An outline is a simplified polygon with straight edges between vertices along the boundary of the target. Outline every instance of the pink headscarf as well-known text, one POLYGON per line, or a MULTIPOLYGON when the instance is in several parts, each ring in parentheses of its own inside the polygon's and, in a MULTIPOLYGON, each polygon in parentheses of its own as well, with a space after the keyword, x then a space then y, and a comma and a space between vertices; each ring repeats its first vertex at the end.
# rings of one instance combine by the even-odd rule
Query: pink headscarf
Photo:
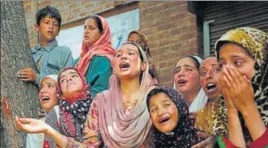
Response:
MULTIPOLYGON (((149 66, 146 67, 146 71, 143 72, 142 78, 140 86, 140 91, 139 95, 141 99, 140 100, 135 108, 133 109, 129 115, 126 115, 122 106, 122 97, 118 78, 114 73, 110 78, 110 89, 98 94, 95 100, 98 107, 99 121, 99 125, 102 138, 106 146, 115 148, 118 147, 137 147, 148 142, 146 138, 148 138, 148 134, 151 128, 152 122, 151 122, 149 113, 147 109, 146 102, 146 98, 147 94, 150 90, 154 88, 152 79, 148 72, 149 66)), ((144 52, 144 51, 139 48, 140 52, 143 57, 145 62, 148 64, 148 61, 144 52)))
POLYGON ((113 66, 113 59, 116 53, 114 49, 111 46, 111 34, 110 29, 108 24, 104 18, 100 16, 97 16, 101 21, 103 29, 103 33, 100 38, 89 47, 87 47, 84 43, 83 41, 82 46, 82 53, 80 54, 80 58, 77 64, 76 65, 76 69, 79 71, 85 76, 86 73, 91 60, 94 55, 105 56, 111 61, 111 66, 113 66))

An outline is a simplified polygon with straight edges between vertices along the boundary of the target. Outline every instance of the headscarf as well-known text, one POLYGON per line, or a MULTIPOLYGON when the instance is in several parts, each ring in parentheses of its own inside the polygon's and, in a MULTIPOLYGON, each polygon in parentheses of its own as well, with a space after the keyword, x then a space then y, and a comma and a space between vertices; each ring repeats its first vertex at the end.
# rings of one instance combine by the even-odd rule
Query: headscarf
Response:
MULTIPOLYGON (((234 43, 244 48, 249 54, 256 62, 254 67, 255 73, 251 81, 254 91, 254 98, 255 102, 263 121, 266 126, 268 126, 268 112, 267 108, 268 102, 268 34, 260 30, 254 28, 248 27, 242 27, 231 30, 226 33, 217 41, 215 45, 217 58, 219 59, 219 51, 221 46, 226 43, 234 43)), ((240 119, 242 122, 242 127, 246 141, 251 141, 250 135, 242 117, 240 114, 240 119)), ((219 113, 218 117, 219 122, 223 122, 227 122, 227 119, 224 121, 221 119, 223 118, 221 113, 219 113)), ((220 102, 224 102, 223 96, 220 102)))
MULTIPOLYGON (((152 128, 152 132, 154 144, 158 147, 164 148, 162 147, 174 148, 178 147, 183 148, 189 148, 200 141, 197 135, 197 131, 194 127, 192 122, 189 118, 189 113, 187 104, 185 102, 180 94, 175 90, 171 88, 165 87, 154 88, 159 89, 165 92, 170 98, 174 103, 178 109, 179 117, 176 127, 171 132, 167 133, 163 133, 158 130, 154 125, 152 128)), ((147 100, 147 106, 148 110, 150 109, 149 102, 152 97, 148 97, 147 100)))
MULTIPOLYGON (((45 135, 44 133, 38 133, 32 134, 28 133, 27 135, 26 142, 26 148, 32 148, 39 147, 39 148, 43 146, 44 139, 45 135)), ((51 75, 48 75, 41 79, 40 84, 41 85, 43 80, 47 79, 45 78, 50 78, 56 82, 56 88, 57 86, 57 79, 58 75, 53 74, 49 74, 51 75)), ((57 111, 58 111, 58 108, 56 104, 53 108, 54 109, 57 111)), ((41 121, 45 122, 46 117, 44 117, 40 119, 41 121)))
POLYGON ((135 31, 131 31, 128 36, 128 41, 129 43, 129 39, 132 33, 133 35, 134 33, 140 36, 141 40, 140 42, 136 43, 137 44, 142 48, 146 55, 148 60, 149 66, 149 74, 150 74, 152 78, 154 78, 158 79, 158 75, 157 75, 155 67, 150 51, 147 37, 142 32, 138 30, 133 30, 135 31))
POLYGON ((49 78, 53 79, 57 84, 58 80, 57 82, 58 78, 58 75, 54 74, 51 74, 46 76, 40 81, 42 82, 45 78, 49 78))
MULTIPOLYGON (((205 93, 202 87, 200 85, 200 89, 197 95, 190 105, 189 108, 189 112, 197 112, 204 107, 207 102, 208 98, 205 93)), ((200 66, 203 60, 199 57, 194 55, 188 55, 181 58, 182 59, 188 57, 194 60, 195 61, 196 61, 200 66)), ((176 89, 176 82, 174 82, 174 84, 173 88, 176 89)), ((197 67, 198 72, 199 71, 199 67, 197 67)))
MULTIPOLYGON (((148 66, 142 74, 140 86, 140 91, 139 98, 141 98, 135 107, 130 113, 131 114, 126 115, 122 106, 122 96, 120 88, 119 78, 114 74, 110 77, 110 85, 109 90, 107 90, 98 94, 95 100, 98 107, 99 121, 99 126, 101 134, 102 139, 107 147, 114 147, 112 148, 121 147, 137 147, 145 143, 152 124, 150 119, 149 114, 146 108, 146 99, 147 92, 151 89, 153 84, 152 79, 148 73, 148 66)), ((142 55, 144 62, 148 65, 148 62, 145 54, 139 46, 134 43, 124 43, 127 44, 131 44, 136 46, 142 55)))
MULTIPOLYGON (((72 137, 77 141, 83 142, 83 135, 82 133, 90 105, 92 101, 92 98, 90 94, 90 88, 87 83, 85 77, 84 77, 74 68, 67 68, 63 70, 62 70, 58 78, 58 82, 60 81, 60 77, 61 75, 64 71, 72 69, 76 71, 81 79, 82 79, 83 85, 83 90, 81 94, 75 98, 71 98, 71 99, 64 97, 60 89, 60 83, 59 86, 58 92, 57 96, 60 101, 59 106, 59 118, 57 121, 57 114, 55 110, 53 110, 49 113, 47 117, 46 122, 48 124, 57 131, 64 135, 68 137, 72 137)), ((50 148, 51 148, 56 146, 54 140, 47 136, 45 137, 44 146, 49 144, 50 148)))
POLYGON ((91 60, 94 55, 105 56, 110 60, 112 64, 111 64, 113 67, 113 59, 115 55, 115 50, 112 48, 111 43, 111 34, 110 29, 108 24, 104 18, 100 16, 97 16, 101 21, 103 29, 103 31, 101 37, 89 47, 87 47, 84 43, 83 41, 82 46, 82 52, 80 55, 79 61, 78 62, 76 66, 76 69, 81 72, 81 73, 84 77, 86 73, 91 60))

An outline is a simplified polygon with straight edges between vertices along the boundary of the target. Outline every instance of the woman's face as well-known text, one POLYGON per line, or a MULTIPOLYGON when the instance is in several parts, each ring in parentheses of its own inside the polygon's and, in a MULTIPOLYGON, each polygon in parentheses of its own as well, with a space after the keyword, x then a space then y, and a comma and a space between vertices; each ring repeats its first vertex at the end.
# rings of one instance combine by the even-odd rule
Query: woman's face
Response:
POLYGON ((94 43, 100 38, 102 34, 100 33, 98 28, 97 25, 96 21, 94 19, 90 18, 91 19, 87 19, 85 22, 84 29, 84 36, 83 41, 85 45, 89 47, 94 43))
POLYGON ((56 94, 57 88, 57 82, 51 78, 47 77, 48 78, 44 78, 41 83, 40 88, 39 95, 39 99, 41 106, 44 110, 49 111, 57 104, 57 98, 56 94))
POLYGON ((141 61, 139 52, 136 46, 130 44, 126 44, 122 46, 121 46, 119 50, 117 51, 115 59, 115 72, 120 79, 126 79, 137 78, 143 69, 144 71, 145 69, 146 64, 141 62, 141 61))
POLYGON ((216 57, 210 57, 206 59, 202 62, 202 63, 200 67, 200 82, 201 86, 205 92, 207 96, 211 99, 213 99, 217 98, 220 94, 220 88, 218 83, 221 73, 221 68, 219 63, 218 62, 216 57))
POLYGON ((61 91, 64 97, 68 98, 70 97, 81 93, 83 89, 83 82, 81 78, 77 72, 73 69, 68 69, 64 71, 63 71, 60 76, 60 82, 59 82, 61 87, 61 91))
POLYGON ((200 83, 199 72, 193 60, 194 59, 188 58, 190 57, 186 57, 182 59, 177 62, 174 75, 174 80, 176 87, 177 91, 178 91, 184 95, 187 93, 193 93, 191 92, 196 91, 198 92, 200 87, 200 83))
POLYGON ((133 42, 139 45, 144 49, 145 43, 142 39, 139 34, 135 33, 131 33, 131 35, 130 35, 128 40, 129 42, 133 42))
POLYGON ((251 57, 248 54, 245 49, 233 43, 226 43, 220 47, 219 52, 219 62, 221 65, 231 67, 237 69, 240 73, 244 75, 249 79, 251 79, 254 75, 254 68, 255 60, 251 57))
POLYGON ((159 131, 163 133, 167 133, 173 131, 177 125, 179 118, 179 113, 176 105, 166 93, 161 92, 151 97, 151 98, 149 102, 150 113, 151 119, 154 125, 159 131))

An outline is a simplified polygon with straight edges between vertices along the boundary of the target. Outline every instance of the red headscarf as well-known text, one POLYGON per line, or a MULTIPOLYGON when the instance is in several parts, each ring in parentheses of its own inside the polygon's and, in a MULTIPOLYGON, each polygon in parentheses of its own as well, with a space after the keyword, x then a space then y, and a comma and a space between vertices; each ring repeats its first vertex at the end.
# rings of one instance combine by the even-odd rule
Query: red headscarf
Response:
POLYGON ((81 74, 85 76, 86 73, 91 60, 94 55, 105 56, 111 61, 111 65, 113 68, 113 59, 116 53, 114 49, 111 46, 111 34, 110 29, 108 24, 104 18, 100 16, 97 16, 101 21, 103 29, 103 33, 101 37, 89 47, 87 47, 84 43, 83 41, 82 46, 82 53, 80 54, 80 58, 77 64, 76 65, 76 69, 81 72, 81 74))

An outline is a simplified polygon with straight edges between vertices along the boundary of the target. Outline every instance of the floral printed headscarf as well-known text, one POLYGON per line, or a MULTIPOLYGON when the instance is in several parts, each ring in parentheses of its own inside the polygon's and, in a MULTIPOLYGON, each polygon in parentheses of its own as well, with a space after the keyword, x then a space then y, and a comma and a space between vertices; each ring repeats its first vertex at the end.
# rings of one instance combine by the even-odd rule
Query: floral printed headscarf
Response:
MULTIPOLYGON (((254 68, 255 72, 254 76, 251 81, 254 91, 254 99, 263 121, 266 126, 268 125, 268 108, 267 110, 268 102, 268 34, 258 29, 249 27, 240 27, 242 28, 237 28, 229 31, 225 34, 217 41, 215 46, 217 58, 219 59, 219 54, 220 48, 223 44, 228 43, 234 43, 244 48, 249 54, 256 62, 254 68)), ((244 135, 247 141, 251 140, 248 130, 245 125, 243 119, 241 118, 243 129, 244 135)), ((227 122, 227 119, 221 120, 224 118, 222 113, 219 113, 218 118, 218 122, 224 123, 222 122, 227 122)), ((220 102, 224 102, 223 97, 220 102)), ((225 104, 221 103, 219 104, 225 104)))
POLYGON ((148 95, 147 98, 147 107, 150 112, 150 109, 149 102, 152 97, 154 94, 152 93, 153 91, 162 92, 166 93, 171 99, 175 104, 177 107, 179 115, 179 119, 177 125, 173 131, 168 133, 163 133, 158 130, 154 125, 152 128, 152 139, 156 147, 166 147, 171 148, 176 147, 185 148, 189 148, 194 145, 200 141, 197 135, 197 131, 194 127, 193 124, 189 118, 189 113, 187 104, 185 102, 180 94, 175 90, 171 88, 165 87, 154 88, 148 95))
MULTIPOLYGON (((83 139, 83 135, 82 133, 90 105, 92 101, 92 98, 90 94, 90 88, 86 81, 85 77, 78 71, 74 68, 66 68, 60 72, 58 79, 59 84, 60 82, 60 77, 61 75, 64 71, 72 69, 76 71, 81 79, 82 79, 83 85, 83 90, 80 95, 74 98, 68 98, 64 97, 60 89, 60 83, 59 85, 58 94, 58 98, 60 102, 59 105, 59 119, 56 117, 58 116, 55 110, 53 110, 48 114, 45 122, 51 126, 53 128, 62 134, 68 137, 71 137, 81 142, 83 139)), ((56 147, 55 143, 51 138, 46 135, 45 138, 44 143, 44 147, 48 146, 51 148, 56 147)))

